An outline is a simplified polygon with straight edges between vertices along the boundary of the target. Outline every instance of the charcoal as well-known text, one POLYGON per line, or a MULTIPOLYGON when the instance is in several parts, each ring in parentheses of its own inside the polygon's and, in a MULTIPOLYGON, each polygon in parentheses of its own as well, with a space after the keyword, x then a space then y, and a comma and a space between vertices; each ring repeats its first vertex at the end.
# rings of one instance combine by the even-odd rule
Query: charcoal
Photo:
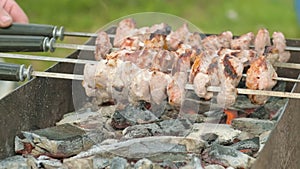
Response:
POLYGON ((206 117, 204 120, 205 123, 219 123, 222 119, 224 117, 224 113, 223 109, 221 110, 222 109, 219 109, 215 110, 211 110, 204 113, 204 114, 206 117))
POLYGON ((248 116, 249 118, 264 119, 269 119, 270 113, 269 114, 268 110, 266 110, 265 106, 262 106, 256 109, 248 116))
POLYGON ((191 158, 191 160, 188 164, 181 168, 182 169, 203 169, 201 162, 201 161, 198 157, 194 156, 191 158))
POLYGON ((107 106, 103 107, 97 111, 82 111, 69 113, 65 115, 64 115, 63 119, 56 123, 56 125, 66 124, 66 123, 74 125, 86 131, 95 130, 107 130, 107 132, 111 132, 115 131, 111 128, 106 127, 104 124, 106 124, 110 117, 109 113, 113 113, 115 109, 115 106, 107 106))
POLYGON ((255 137, 254 134, 248 133, 250 132, 242 131, 238 137, 235 139, 239 140, 243 140, 250 139, 255 137))
POLYGON ((31 154, 37 156, 43 154, 45 154, 51 157, 62 158, 69 157, 87 149, 92 146, 92 143, 84 140, 87 137, 85 132, 81 129, 77 127, 73 126, 69 124, 64 124, 62 125, 56 126, 44 129, 37 130, 29 132, 26 131, 22 132, 25 137, 31 144, 34 148, 31 154))
POLYGON ((63 165, 62 169, 70 169, 74 168, 79 169, 88 169, 86 168, 90 169, 94 168, 94 165, 93 160, 95 157, 91 156, 93 157, 84 158, 73 160, 68 159, 63 161, 63 165))
POLYGON ((169 120, 165 120, 159 123, 159 125, 161 128, 164 134, 164 135, 177 136, 186 136, 189 132, 192 127, 192 125, 190 121, 186 119, 173 119, 169 120))
POLYGON ((243 153, 238 151, 231 147, 219 145, 220 144, 213 144, 208 152, 208 158, 204 159, 208 162, 211 163, 220 164, 223 166, 228 167, 230 166, 234 168, 250 168, 250 166, 254 163, 255 159, 243 153))
POLYGON ((231 145, 230 147, 231 147, 244 153, 248 155, 253 156, 255 152, 256 153, 259 149, 260 144, 259 139, 259 137, 254 137, 254 138, 243 140, 231 145))
POLYGON ((100 146, 96 145, 91 148, 87 151, 84 151, 75 156, 70 158, 71 159, 83 158, 91 156, 96 155, 103 158, 109 158, 117 156, 127 157, 125 158, 129 159, 133 159, 148 158, 153 161, 154 159, 159 161, 164 158, 178 160, 186 158, 188 152, 197 152, 201 151, 204 147, 204 142, 198 138, 198 140, 189 138, 182 137, 166 136, 154 136, 152 137, 136 138, 116 143, 108 145, 102 145, 100 146))
POLYGON ((162 129, 155 123, 151 123, 151 124, 138 125, 130 126, 124 129, 122 133, 123 133, 123 137, 121 137, 127 139, 130 138, 138 138, 142 137, 153 136, 162 135, 163 133, 162 129))
MULTIPOLYGON (((222 166, 217 164, 212 164, 214 165, 209 165, 204 167, 204 169, 226 169, 222 166)), ((227 169, 228 169, 228 168, 227 167, 227 169)))
POLYGON ((134 168, 135 169, 152 169, 153 167, 153 162, 146 158, 144 158, 139 160, 135 163, 134 168))
POLYGON ((249 109, 255 109, 259 107, 260 107, 260 105, 254 104, 252 104, 247 95, 238 95, 237 99, 236 100, 236 101, 232 107, 236 109, 242 110, 249 109))
POLYGON ((111 162, 111 160, 109 159, 104 158, 100 158, 94 157, 93 160, 93 166, 94 166, 93 168, 97 169, 101 169, 109 166, 111 162))
POLYGON ((126 168, 128 164, 127 165, 127 160, 123 158, 118 157, 114 157, 111 162, 110 169, 126 169, 126 168))
POLYGON ((214 133, 206 133, 202 135, 201 134, 201 139, 202 139, 208 143, 209 144, 213 143, 214 142, 218 139, 218 135, 214 133))
POLYGON ((232 126, 236 129, 238 129, 242 131, 245 131, 251 133, 255 135, 258 135, 266 131, 272 130, 275 126, 276 123, 272 121, 268 120, 255 119, 251 118, 234 118, 232 122, 232 126))
POLYGON ((241 131, 231 128, 230 125, 225 124, 221 124, 203 123, 197 123, 193 124, 193 127, 187 138, 191 138, 198 139, 202 137, 205 137, 205 135, 210 134, 214 134, 218 136, 218 138, 217 139, 220 144, 227 144, 232 142, 241 132, 241 131))
POLYGON ((171 160, 167 159, 164 159, 166 160, 162 160, 164 161, 159 164, 160 166, 161 167, 165 169, 165 168, 170 169, 174 169, 172 168, 176 169, 179 168, 175 165, 177 164, 171 160))
POLYGON ((149 123, 153 122, 158 121, 158 117, 155 115, 150 111, 143 107, 128 105, 125 109, 121 110, 116 110, 114 114, 113 115, 111 125, 116 129, 123 129, 129 126, 137 124, 142 124, 149 123))
POLYGON ((0 161, 0 169, 30 169, 30 167, 27 163, 27 159, 19 155, 15 155, 17 156, 12 156, 7 158, 0 161))
POLYGON ((62 163, 60 160, 48 157, 49 156, 41 156, 39 157, 35 160, 34 160, 36 164, 36 165, 38 168, 53 169, 61 168, 63 164, 62 163))

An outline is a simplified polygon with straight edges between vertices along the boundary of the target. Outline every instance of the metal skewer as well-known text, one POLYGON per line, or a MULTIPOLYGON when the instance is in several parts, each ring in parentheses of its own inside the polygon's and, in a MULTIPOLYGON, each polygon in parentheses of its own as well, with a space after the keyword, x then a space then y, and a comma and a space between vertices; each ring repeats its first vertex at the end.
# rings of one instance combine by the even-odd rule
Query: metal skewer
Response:
MULTIPOLYGON (((27 68, 23 65, 4 63, 0 63, 0 77, 2 80, 23 81, 28 78, 29 80, 32 76, 41 77, 54 78, 65 79, 78 80, 82 80, 84 79, 84 75, 72 74, 59 73, 49 72, 45 72, 33 71, 32 67, 30 66, 27 68)), ((239 94, 244 94, 261 95, 278 97, 293 98, 300 99, 300 93, 291 93, 287 92, 269 91, 257 90, 245 89, 237 88, 238 95, 239 94)), ((207 86, 207 91, 214 92, 220 92, 222 88, 215 86, 209 86, 208 88, 207 86)), ((194 90, 194 88, 192 84, 186 84, 185 89, 190 90, 194 90)))
MULTIPOLYGON (((80 59, 65 58, 53 57, 42 56, 30 55, 20 54, 4 53, 0 53, 0 58, 7 58, 31 60, 47 61, 56 62, 70 63, 81 64, 96 64, 99 62, 97 61, 80 59)), ((295 68, 300 69, 300 64, 288 63, 277 63, 277 67, 281 67, 281 64, 285 65, 282 67, 287 68, 295 68), (290 65, 290 67, 286 67, 286 65, 290 65)), ((299 79, 295 79, 282 77, 276 77, 278 78, 273 78, 274 80, 290 82, 300 83, 300 81, 299 79)), ((243 74, 244 77, 246 77, 246 74, 243 74)))

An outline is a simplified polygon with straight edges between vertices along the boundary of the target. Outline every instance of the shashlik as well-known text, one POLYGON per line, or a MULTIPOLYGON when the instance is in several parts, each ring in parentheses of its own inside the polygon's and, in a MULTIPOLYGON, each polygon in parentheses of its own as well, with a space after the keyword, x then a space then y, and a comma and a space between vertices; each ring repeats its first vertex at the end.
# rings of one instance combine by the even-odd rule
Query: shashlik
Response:
MULTIPOLYGON (((125 19, 119 23, 113 45, 111 45, 108 35, 104 32, 100 32, 96 40, 96 46, 95 59, 100 61, 97 65, 86 65, 84 72, 85 77, 83 83, 87 96, 95 97, 99 104, 106 102, 129 102, 134 103, 141 100, 155 104, 159 104, 168 98, 169 103, 179 108, 184 98, 185 90, 184 88, 187 83, 192 83, 196 94, 200 97, 206 99, 212 99, 213 93, 207 92, 206 87, 211 86, 220 86, 222 91, 217 94, 217 102, 225 107, 232 105, 235 101, 237 96, 237 92, 236 88, 241 79, 245 67, 249 67, 246 80, 246 86, 251 89, 265 90, 269 90, 277 83, 272 78, 277 77, 276 72, 271 63, 275 61, 286 62, 289 58, 289 52, 285 51, 285 38, 281 32, 274 32, 273 37, 273 46, 271 46, 269 32, 265 29, 260 29, 255 38, 253 33, 248 33, 234 39, 232 34, 229 30, 218 35, 213 35, 202 39, 198 33, 190 33, 187 24, 173 32, 169 26, 163 23, 149 27, 137 28, 133 19, 125 19), (112 47, 117 47, 120 49, 111 52, 112 47), (249 48, 254 44, 254 50, 249 48)), ((254 103, 261 104, 265 103, 268 97, 249 95, 250 100, 254 103)))

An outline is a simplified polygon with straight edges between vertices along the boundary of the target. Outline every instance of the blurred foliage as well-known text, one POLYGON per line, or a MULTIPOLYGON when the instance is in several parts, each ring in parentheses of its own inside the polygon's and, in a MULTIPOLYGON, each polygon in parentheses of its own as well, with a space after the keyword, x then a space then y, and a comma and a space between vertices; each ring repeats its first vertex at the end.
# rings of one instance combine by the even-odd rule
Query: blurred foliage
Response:
MULTIPOLYGON (((300 33, 296 18, 293 0, 253 0, 249 1, 233 0, 188 0, 184 1, 180 0, 153 0, 149 1, 137 0, 48 0, 16 0, 28 15, 31 23, 48 24, 63 26, 68 31, 94 32, 106 24, 116 19, 130 14, 144 12, 160 12, 172 14, 188 20, 194 24, 206 33, 219 33, 226 30, 232 31, 236 36, 250 31, 255 32, 261 27, 268 28, 270 32, 277 31, 282 31, 288 38, 296 38, 300 37, 300 33)), ((65 57, 73 51, 58 49, 53 53, 31 53, 37 55, 47 55, 59 57, 65 57)), ((42 70, 54 63, 38 62, 33 62, 19 61, 27 64, 31 63, 36 70, 42 70)), ((82 44, 88 39, 80 38, 66 38, 63 43, 77 43, 82 44)))

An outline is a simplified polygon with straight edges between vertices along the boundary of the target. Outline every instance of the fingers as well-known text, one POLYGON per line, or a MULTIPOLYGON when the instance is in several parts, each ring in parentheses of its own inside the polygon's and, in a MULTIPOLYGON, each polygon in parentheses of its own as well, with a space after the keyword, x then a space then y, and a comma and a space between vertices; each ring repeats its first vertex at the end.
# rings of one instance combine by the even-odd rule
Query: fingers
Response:
MULTIPOLYGON (((11 5, 12 5, 9 11, 9 13, 13 20, 13 22, 26 23, 30 22, 29 21, 27 15, 25 13, 17 3, 13 0, 9 0, 10 3, 11 1, 11 5)), ((9 3, 8 5, 10 5, 9 3)))
POLYGON ((1 0, 0 3, 0 27, 6 27, 12 24, 12 22, 27 23, 29 22, 28 19, 27 15, 25 13, 17 3, 13 0, 1 0))
POLYGON ((1 7, 0 8, 0 27, 6 27, 12 24, 13 20, 11 16, 6 12, 6 10, 1 7))

